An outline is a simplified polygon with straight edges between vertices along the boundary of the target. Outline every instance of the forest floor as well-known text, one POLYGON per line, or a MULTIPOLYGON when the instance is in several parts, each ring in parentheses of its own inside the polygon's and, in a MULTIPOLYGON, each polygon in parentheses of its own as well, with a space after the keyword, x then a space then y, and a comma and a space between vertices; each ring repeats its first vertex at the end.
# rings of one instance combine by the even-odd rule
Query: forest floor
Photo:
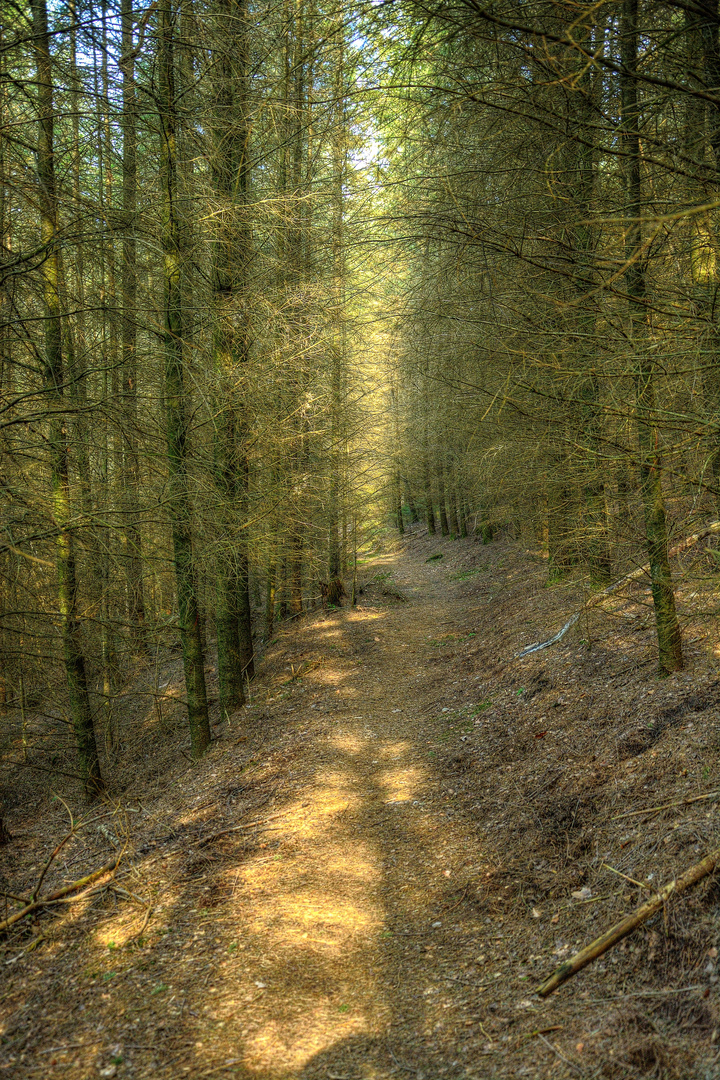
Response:
MULTIPOLYGON (((677 572, 688 665, 671 679, 657 679, 646 591, 640 585, 596 611, 557 646, 518 662, 512 658, 524 644, 553 634, 584 599, 580 583, 546 589, 547 564, 515 542, 478 543, 428 537, 420 527, 399 546, 362 566, 363 591, 358 607, 314 612, 282 628, 260 664, 251 704, 218 729, 210 753, 197 766, 176 755, 151 777, 146 762, 167 735, 167 720, 148 713, 142 752, 126 765, 125 790, 101 806, 56 857, 42 888, 45 893, 102 865, 119 846, 123 857, 115 876, 13 928, 0 961, 0 1077, 237 1078, 244 1080, 333 1080, 645 1077, 709 1080, 720 1077, 719 1005, 720 888, 710 877, 544 1001, 534 991, 555 966, 717 845, 720 742, 717 622, 692 622, 699 588, 690 563, 677 572)), ((15 838, 1 853, 0 888, 19 896, 31 895, 43 863, 65 829, 61 804, 28 800, 10 807, 6 820, 15 838)), ((164 684, 180 678, 177 660, 162 675, 164 684)))

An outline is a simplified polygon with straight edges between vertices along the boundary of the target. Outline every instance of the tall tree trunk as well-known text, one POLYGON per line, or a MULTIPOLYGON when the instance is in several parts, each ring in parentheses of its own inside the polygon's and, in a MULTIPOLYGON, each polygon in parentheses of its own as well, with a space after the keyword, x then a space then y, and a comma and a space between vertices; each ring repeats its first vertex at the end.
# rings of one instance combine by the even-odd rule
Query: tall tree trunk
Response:
MULTIPOLYGON (((576 82, 576 91, 570 100, 570 121, 574 129, 570 143, 569 180, 575 219, 569 232, 574 268, 572 280, 576 295, 573 334, 580 373, 580 438, 583 448, 580 463, 584 528, 582 543, 584 559, 594 576, 604 579, 612 575, 612 560, 609 543, 605 489, 602 466, 601 441, 603 422, 600 394, 600 382, 595 367, 597 362, 595 292, 597 284, 596 257, 598 230, 594 224, 596 196, 595 102, 597 97, 596 82, 601 77, 583 59, 576 82)), ((592 25, 580 21, 576 28, 576 40, 586 51, 595 52, 602 30, 593 31, 592 25)))
POLYGON ((274 631, 276 596, 276 584, 277 566, 274 554, 268 558, 266 582, 266 592, 265 619, 266 625, 265 632, 267 644, 271 641, 274 631))
POLYGON ((122 53, 119 64, 122 74, 122 195, 123 229, 121 285, 122 303, 122 409, 124 427, 122 499, 127 589, 127 612, 130 633, 135 649, 140 652, 147 651, 146 623, 141 532, 137 515, 140 490, 140 462, 138 442, 137 371, 137 110, 134 66, 135 56, 132 0, 121 0, 122 53))
POLYGON ((436 460, 438 500, 441 529, 442 536, 449 536, 450 530, 447 514, 445 485, 443 465, 439 455, 436 460))
POLYGON ((213 105, 212 166, 217 221, 213 269, 213 286, 215 315, 213 349, 218 391, 215 466, 221 518, 219 560, 217 630, 220 703, 224 716, 244 704, 242 638, 243 619, 250 606, 247 594, 247 559, 243 557, 245 544, 242 528, 244 521, 235 519, 243 512, 247 470, 240 366, 246 361, 249 332, 244 278, 249 257, 247 210, 248 155, 247 100, 247 14, 243 2, 220 0, 215 11, 215 92, 213 105))
POLYGON ((78 589, 76 571, 75 538, 70 524, 73 516, 68 451, 68 435, 64 396, 64 370, 62 340, 62 309, 60 297, 60 281, 61 277, 54 153, 54 112, 50 40, 45 0, 32 0, 33 44, 36 66, 38 115, 37 158, 42 240, 46 253, 42 268, 43 294, 45 315, 44 385, 51 417, 48 439, 55 525, 58 531, 57 550, 58 597, 64 660, 70 705, 71 720, 78 749, 80 772, 88 797, 95 797, 103 787, 90 703, 78 612, 78 589))
MULTIPOLYGON (((111 441, 111 426, 107 423, 102 426, 98 459, 96 503, 102 523, 96 527, 97 544, 94 556, 98 581, 100 621, 100 688, 105 746, 107 754, 112 755, 115 745, 113 710, 116 664, 114 586, 111 573, 115 533, 106 523, 114 511, 113 480, 120 475, 117 428, 111 441)), ((105 232, 110 232, 110 213, 113 203, 112 162, 113 152, 108 59, 107 4, 103 1, 101 10, 102 32, 101 64, 102 90, 100 84, 96 50, 93 50, 93 85, 97 111, 98 157, 98 198, 105 232)), ((112 237, 102 245, 100 255, 102 356, 102 401, 118 406, 118 335, 115 252, 112 237)), ((76 182, 79 197, 79 175, 76 182)))
MULTIPOLYGON (((308 190, 309 96, 311 73, 306 22, 306 0, 290 0, 291 17, 289 23, 291 68, 288 84, 288 102, 292 111, 292 120, 288 136, 291 185, 286 251, 286 272, 291 292, 289 308, 302 326, 302 286, 309 274, 308 245, 310 202, 305 196, 308 190)), ((305 548, 304 521, 306 514, 304 499, 307 493, 307 411, 305 403, 307 378, 302 368, 293 380, 295 428, 291 451, 291 473, 295 479, 296 502, 289 540, 288 566, 289 604, 291 615, 299 615, 303 609, 303 564, 305 548)))
POLYGON ((647 348, 645 303, 646 286, 643 262, 641 218, 642 210, 642 191, 640 137, 640 112, 637 75, 638 47, 638 0, 624 0, 620 27, 621 37, 621 92, 622 138, 626 176, 626 282, 634 353, 637 426, 640 482, 658 640, 660 673, 666 674, 683 668, 681 635, 677 618, 668 551, 665 505, 662 487, 662 470, 658 446, 658 434, 655 422, 654 365, 647 348))
POLYGON ((183 656, 192 757, 199 757, 210 743, 210 732, 197 585, 192 548, 192 509, 187 477, 188 429, 183 340, 182 254, 180 246, 180 223, 177 204, 177 106, 175 90, 173 0, 164 0, 159 9, 159 91, 158 104, 161 135, 161 182, 163 222, 162 245, 164 260, 164 318, 165 398, 167 418, 167 444, 170 493, 169 510, 171 517, 180 632, 183 656))
POLYGON ((426 451, 423 461, 423 477, 425 497, 426 518, 428 531, 430 535, 436 535, 436 524, 433 503, 433 495, 428 456, 426 451))
POLYGON ((332 581, 341 578, 343 571, 343 556, 340 539, 343 490, 343 469, 347 442, 345 415, 347 404, 345 391, 347 352, 345 317, 346 254, 345 249, 345 190, 348 167, 348 119, 346 105, 346 79, 344 11, 340 5, 337 20, 338 54, 335 60, 335 100, 338 113, 332 138, 332 277, 333 326, 330 353, 331 364, 330 379, 330 473, 328 527, 328 579, 332 581))
MULTIPOLYGON (((704 379, 704 392, 709 423, 710 462, 717 511, 720 515, 720 331, 716 311, 720 267, 718 263, 719 240, 716 210, 693 215, 689 224, 692 231, 691 268, 698 312, 706 329, 707 357, 704 379)), ((687 105, 687 125, 690 145, 687 150, 698 163, 700 179, 707 182, 690 195, 705 203, 716 199, 720 190, 720 105, 716 100, 702 101, 689 95, 687 105), (706 162, 706 116, 714 167, 706 162)), ((705 0, 694 9, 688 8, 686 18, 689 42, 690 63, 695 67, 701 55, 703 71, 693 71, 693 76, 702 78, 706 86, 718 88, 720 76, 720 16, 718 0, 705 0)))

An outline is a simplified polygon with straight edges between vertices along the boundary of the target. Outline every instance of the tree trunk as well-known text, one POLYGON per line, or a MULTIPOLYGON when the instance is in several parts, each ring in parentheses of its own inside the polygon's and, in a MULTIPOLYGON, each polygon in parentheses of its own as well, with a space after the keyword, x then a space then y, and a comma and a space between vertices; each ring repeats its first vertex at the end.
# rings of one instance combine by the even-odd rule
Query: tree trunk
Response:
POLYGON ((247 455, 248 440, 243 369, 248 360, 251 334, 247 300, 247 273, 252 254, 252 238, 247 209, 250 177, 249 160, 248 90, 249 66, 247 11, 245 0, 219 0, 216 12, 216 90, 214 104, 213 151, 212 168, 218 220, 213 271, 215 318, 214 339, 215 369, 218 382, 218 434, 216 442, 216 474, 221 516, 220 560, 217 625, 221 709, 225 713, 244 704, 243 678, 253 676, 253 653, 249 583, 249 562, 246 529, 249 473, 247 455))
POLYGON ((424 471, 423 475, 425 496, 426 516, 428 531, 430 535, 436 535, 436 525, 433 504, 433 499, 432 486, 430 476, 429 462, 426 455, 423 463, 424 471))
POLYGON ((197 587, 192 548, 192 511, 187 474, 188 429, 184 371, 182 274, 179 219, 177 209, 177 109, 174 72, 174 36, 172 0, 164 0, 159 9, 159 117, 161 132, 161 183, 163 222, 162 244, 164 260, 164 338, 168 468, 170 493, 169 510, 171 517, 180 632, 183 655, 192 756, 198 758, 211 743, 197 587))
POLYGON ((122 73, 122 196, 123 230, 121 282, 122 312, 121 332, 122 366, 123 460, 122 501, 127 587, 127 614, 131 638, 137 651, 147 652, 146 619, 143 574, 142 541, 137 515, 141 482, 138 441, 137 372, 137 154, 137 106, 134 67, 135 55, 132 0, 121 0, 121 55, 119 66, 122 73))
POLYGON ((78 749, 80 772, 88 798, 96 797, 103 787, 90 703, 85 658, 82 650, 80 621, 78 617, 75 539, 70 523, 73 516, 66 416, 64 404, 64 371, 62 343, 62 310, 60 298, 60 257, 54 160, 54 125, 52 76, 46 0, 32 0, 33 36, 37 79, 38 131, 37 154, 42 240, 46 254, 42 267, 43 294, 45 315, 44 385, 51 417, 48 439, 55 525, 58 531, 57 544, 58 597, 64 660, 70 705, 71 720, 78 749))
MULTIPOLYGON (((717 209, 694 214, 690 217, 690 258, 695 304, 706 341, 703 381, 709 432, 709 460, 716 506, 720 514, 720 362, 720 333, 716 310, 719 275, 717 209)), ((687 152, 700 166, 698 171, 700 181, 689 194, 689 201, 704 203, 715 200, 720 189, 720 105, 715 101, 703 101, 690 94, 686 104, 686 126, 687 152), (714 166, 706 159, 706 137, 712 151, 714 166)), ((718 0, 705 0, 695 9, 689 7, 685 12, 689 66, 693 85, 698 81, 717 88, 718 83, 706 81, 720 79, 720 19, 718 0)))
POLYGON ((681 636, 677 616, 668 553, 667 532, 657 428, 655 424, 654 365, 647 348, 645 305, 646 287, 643 265, 641 217, 642 205, 640 138, 640 119, 637 76, 638 30, 638 0, 624 0, 621 23, 621 93, 622 137, 625 165, 626 193, 626 266, 625 277, 629 308, 635 369, 636 415, 639 455, 640 485, 658 641, 660 673, 666 674, 683 668, 681 636))
POLYGON ((346 76, 344 11, 340 5, 337 22, 338 54, 335 61, 335 94, 339 115, 339 122, 332 138, 332 276, 333 329, 330 350, 330 469, 328 529, 328 581, 342 579, 344 555, 341 549, 340 524, 344 509, 343 470, 347 444, 345 411, 347 407, 346 392, 347 338, 345 320, 346 293, 345 208, 345 190, 348 172, 348 124, 345 82, 346 76))
MULTIPOLYGON (((581 478, 583 531, 581 537, 580 553, 593 574, 601 580, 612 575, 612 560, 609 543, 605 489, 602 467, 602 444, 603 418, 600 395, 600 384, 596 369, 596 290, 598 279, 596 268, 597 226, 593 224, 596 213, 596 150, 594 145, 595 129, 595 83, 598 78, 591 65, 584 64, 577 82, 578 92, 570 97, 570 119, 574 128, 569 157, 569 180, 575 217, 570 232, 573 267, 572 282, 576 295, 571 333, 580 376, 580 440, 583 450, 578 464, 581 478)), ((592 53, 598 42, 590 26, 580 20, 577 30, 577 42, 592 53)))
POLYGON ((442 537, 450 535, 450 529, 447 515, 444 473, 442 463, 438 457, 436 465, 437 469, 437 484, 439 511, 442 537))

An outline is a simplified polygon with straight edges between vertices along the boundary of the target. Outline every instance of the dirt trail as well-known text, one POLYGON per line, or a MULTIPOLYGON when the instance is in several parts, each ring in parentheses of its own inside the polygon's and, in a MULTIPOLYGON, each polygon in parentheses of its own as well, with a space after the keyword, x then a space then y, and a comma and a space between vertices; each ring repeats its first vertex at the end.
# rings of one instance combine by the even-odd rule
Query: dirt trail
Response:
MULTIPOLYGON (((711 891, 700 895, 692 931, 676 923, 663 944, 652 929, 640 950, 601 963, 546 1003, 532 989, 575 945, 588 940, 641 893, 602 868, 609 862, 632 878, 653 868, 659 879, 717 828, 712 813, 694 817, 686 840, 664 848, 652 831, 613 824, 620 800, 660 798, 658 747, 628 751, 627 770, 618 764, 617 718, 607 747, 599 736, 607 706, 596 690, 611 666, 600 642, 589 661, 577 643, 520 669, 505 664, 516 646, 541 635, 574 600, 538 592, 545 571, 516 548, 414 538, 404 550, 363 568, 366 587, 356 610, 318 612, 284 629, 261 666, 253 704, 222 729, 210 754, 131 819, 129 855, 116 892, 102 891, 37 924, 45 939, 36 951, 11 955, 1 1000, 0 1077, 236 1077, 240 1080, 385 1080, 390 1077, 441 1078, 717 1076, 717 980, 706 965, 718 937, 711 891), (592 903, 571 899, 580 885, 591 885, 592 903), (152 905, 148 926, 140 900, 152 905)), ((91 844, 58 868, 60 883, 102 859, 91 844)), ((686 780, 675 781, 671 795, 696 793, 691 734, 683 734, 686 780)), ((685 682, 664 683, 666 699, 699 711, 718 694, 683 698, 685 682)), ((632 716, 642 716, 638 695, 656 691, 628 683, 632 716)), ((676 769, 681 753, 675 743, 663 751, 676 769)), ((620 680, 628 657, 614 644, 620 680)), ((672 704, 660 716, 680 717, 685 706, 672 704)))
POLYGON ((313 699, 307 712, 321 713, 322 735, 309 734, 301 807, 289 806, 275 828, 286 827, 289 850, 259 878, 253 869, 246 881, 246 900, 253 911, 258 958, 274 955, 273 964, 263 967, 267 984, 258 1016, 246 1034, 245 1061, 253 1069, 271 1076, 347 1075, 379 1078, 405 1070, 424 1077, 465 1073, 466 1056, 483 1036, 473 991, 483 980, 474 964, 485 929, 484 920, 460 918, 462 872, 484 860, 477 838, 452 817, 452 789, 443 791, 432 769, 438 734, 446 735, 436 688, 426 686, 433 645, 457 632, 467 618, 460 599, 451 600, 437 564, 407 557, 378 559, 371 569, 380 580, 374 591, 381 604, 365 603, 356 611, 328 614, 300 629, 315 649, 332 650, 332 658, 302 679, 313 699), (393 600, 395 591, 408 599, 393 600))

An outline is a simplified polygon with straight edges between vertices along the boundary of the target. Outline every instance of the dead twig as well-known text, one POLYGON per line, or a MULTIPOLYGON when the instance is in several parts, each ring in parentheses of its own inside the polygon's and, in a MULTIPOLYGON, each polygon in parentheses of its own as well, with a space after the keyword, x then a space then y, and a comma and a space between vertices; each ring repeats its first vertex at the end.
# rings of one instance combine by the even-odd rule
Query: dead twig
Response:
POLYGON ((129 938, 128 938, 124 944, 127 945, 140 940, 143 936, 148 924, 154 908, 148 904, 142 924, 139 930, 129 938))
POLYGON ((396 1067, 410 1073, 416 1073, 417 1069, 408 1065, 397 1057, 392 1049, 388 1044, 387 1049, 396 1067))
POLYGON ((539 1031, 537 1037, 563 1061, 577 1072, 583 1073, 579 1066, 571 1060, 565 1055, 540 1032, 539 1031))
POLYGON ((60 900, 68 895, 81 889, 108 873, 113 872, 119 864, 123 854, 124 850, 110 862, 82 878, 71 883, 40 899, 35 899, 17 912, 0 922, 0 932, 4 931, 33 911, 60 900))
POLYGON ((250 829, 286 815, 287 811, 283 811, 270 815, 264 819, 255 821, 221 830, 203 837, 189 845, 189 847, 200 846, 222 836, 233 833, 250 829))
POLYGON ((700 801, 715 799, 720 799, 720 791, 714 791, 709 793, 678 801, 669 803, 654 807, 625 812, 611 817, 612 821, 634 816, 659 812, 666 809, 684 806, 700 801))
POLYGON ((521 1036, 516 1045, 515 1049, 518 1049, 525 1042, 531 1039, 550 1033, 554 1031, 563 1030, 563 1025, 552 1025, 542 1029, 536 1029, 521 1036))
POLYGON ((28 904, 31 900, 27 897, 22 897, 12 894, 5 892, 0 892, 0 897, 13 900, 20 903, 24 905, 28 904))
POLYGON ((471 883, 468 882, 465 887, 459 899, 453 907, 444 909, 447 914, 454 912, 464 901, 471 883))
MULTIPOLYGON (((519 659, 551 646, 561 640, 565 635, 578 621, 581 616, 590 609, 600 604, 625 584, 629 584, 650 574, 649 564, 645 564, 624 576, 605 589, 591 597, 581 607, 554 636, 544 641, 526 646, 516 655, 515 659, 519 659)), ((715 521, 701 532, 687 537, 668 551, 668 557, 673 557, 688 549, 701 540, 712 534, 720 531, 720 521, 715 521)))
POLYGON ((46 861, 42 869, 34 890, 30 898, 30 904, 36 900, 45 877, 54 860, 64 846, 76 833, 76 825, 71 811, 61 796, 56 796, 64 805, 70 817, 70 830, 56 846, 46 861))
POLYGON ((113 884, 111 887, 113 892, 132 899, 142 906, 146 908, 150 906, 149 902, 144 900, 129 890, 117 884, 113 884))
POLYGON ((603 862, 601 866, 615 874, 630 883, 646 891, 650 891, 650 886, 634 879, 603 862))
POLYGON ((41 944, 47 940, 44 934, 38 932, 38 935, 30 942, 20 952, 10 959, 4 962, 8 966, 13 964, 31 952, 41 944))
POLYGON ((52 864, 66 843, 71 839, 82 829, 104 818, 107 814, 103 813, 86 820, 81 820, 76 823, 70 808, 62 797, 56 794, 55 798, 64 806, 70 819, 70 828, 68 833, 61 839, 45 862, 29 902, 34 903, 37 899, 44 880, 52 864))
POLYGON ((712 852, 678 878, 670 882, 633 913, 625 917, 594 941, 558 967, 555 971, 538 989, 537 993, 542 997, 547 997, 557 988, 633 931, 663 907, 673 894, 679 894, 696 884, 715 870, 720 862, 720 847, 712 852))

